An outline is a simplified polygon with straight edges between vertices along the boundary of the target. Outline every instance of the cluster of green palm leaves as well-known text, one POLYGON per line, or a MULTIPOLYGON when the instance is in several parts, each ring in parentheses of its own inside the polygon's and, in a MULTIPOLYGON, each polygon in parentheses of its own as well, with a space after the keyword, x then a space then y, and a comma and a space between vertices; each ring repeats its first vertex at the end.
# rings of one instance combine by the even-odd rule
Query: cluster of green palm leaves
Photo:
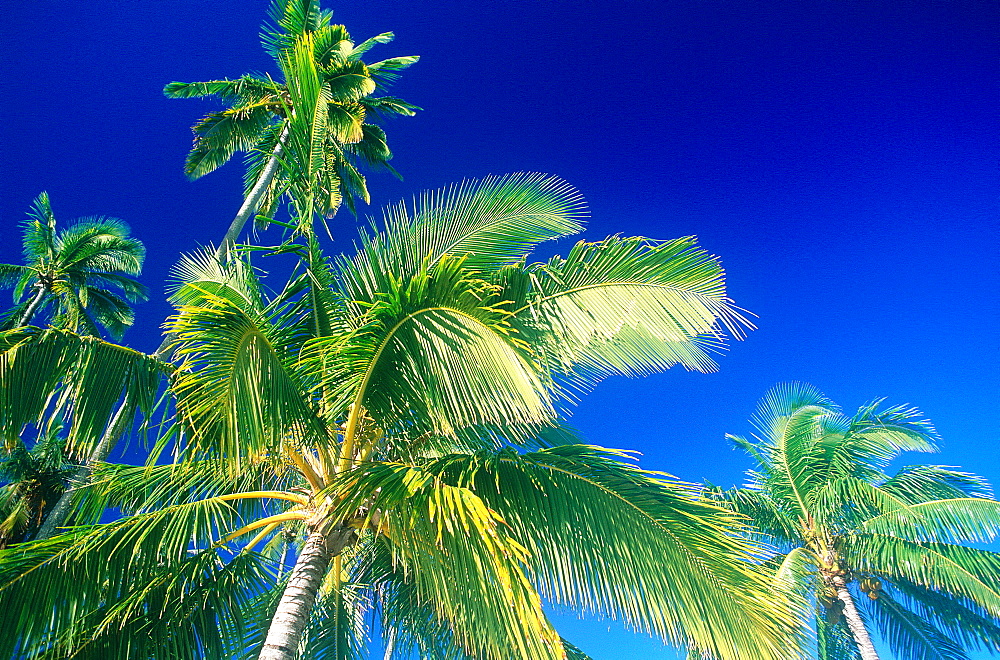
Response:
POLYGON ((392 40, 389 32, 357 45, 315 0, 275 0, 263 38, 282 75, 167 85, 166 94, 179 97, 219 96, 228 107, 199 121, 186 169, 193 178, 212 171, 241 150, 249 158, 245 202, 218 249, 184 256, 175 269, 164 347, 151 356, 93 337, 102 323, 115 335, 132 319, 124 301, 137 296, 141 246, 107 220, 56 233, 47 198, 39 197, 25 233, 26 265, 0 269, 22 299, 0 336, 0 471, 10 484, 0 489, 0 631, 0 656, 29 659, 184 658, 361 659, 375 634, 385 640, 385 657, 442 660, 584 660, 587 656, 555 631, 543 607, 616 618, 706 660, 783 660, 816 656, 829 659, 857 657, 868 618, 881 622, 884 637, 911 658, 961 658, 963 645, 998 648, 997 555, 961 544, 993 538, 1000 512, 979 479, 941 467, 912 468, 890 478, 883 471, 899 450, 930 448, 930 429, 909 410, 867 408, 849 420, 807 387, 779 390, 762 407, 762 437, 742 443, 762 464, 750 488, 722 494, 638 467, 628 452, 584 445, 563 422, 563 411, 603 377, 642 375, 675 367, 709 372, 724 341, 752 327, 726 295, 721 264, 688 237, 665 241, 619 236, 572 245, 565 256, 530 262, 537 244, 579 233, 585 208, 579 194, 556 176, 520 174, 459 183, 389 207, 348 252, 326 256, 311 223, 369 196, 359 166, 389 167, 385 134, 368 119, 415 111, 399 98, 373 95, 417 58, 362 62, 370 47, 392 40), (235 244, 250 214, 271 222, 283 197, 289 200, 291 235, 276 249, 235 244), (108 463, 111 448, 140 417, 144 422, 150 457, 144 466, 108 463), (300 258, 286 282, 266 287, 253 260, 268 250, 300 258), (57 309, 49 329, 26 326, 46 303, 57 309), (105 303, 111 284, 125 291, 118 304, 105 303))
POLYGON ((221 244, 224 250, 238 239, 244 224, 254 212, 260 221, 271 221, 283 195, 300 207, 294 218, 311 225, 314 213, 330 218, 344 204, 354 213, 356 200, 370 201, 366 180, 359 166, 394 171, 388 162, 392 158, 383 129, 370 120, 412 114, 419 108, 393 96, 373 96, 397 79, 399 72, 419 60, 415 56, 397 57, 367 64, 361 59, 373 46, 390 42, 395 36, 388 31, 356 45, 343 25, 332 24, 332 13, 313 2, 293 0, 273 2, 270 22, 263 27, 262 38, 264 47, 277 64, 282 76, 276 80, 269 75, 247 74, 238 78, 192 83, 172 82, 163 91, 171 98, 217 97, 229 107, 209 114, 194 126, 195 140, 184 169, 191 178, 199 178, 228 162, 237 151, 246 153, 245 201, 221 244))
POLYGON ((922 465, 905 467, 891 475, 885 470, 902 451, 935 451, 936 432, 915 408, 881 406, 881 400, 862 407, 849 417, 810 385, 791 384, 776 387, 761 402, 754 421, 759 433, 749 439, 733 437, 757 462, 748 487, 719 493, 719 497, 753 521, 756 536, 779 549, 770 563, 778 580, 794 586, 816 607, 817 658, 835 660, 878 658, 870 627, 898 658, 909 660, 964 660, 970 650, 1000 651, 1000 553, 968 545, 993 541, 1000 532, 1000 507, 982 478, 942 466, 922 465))
POLYGON ((7 329, 28 325, 40 314, 50 312, 51 325, 82 334, 99 336, 103 326, 113 338, 119 338, 135 319, 130 304, 146 299, 146 289, 134 278, 140 274, 145 252, 141 242, 129 236, 129 229, 121 220, 105 217, 82 218, 62 231, 58 231, 48 195, 44 191, 33 202, 23 229, 24 264, 0 264, 0 287, 14 287, 15 305, 0 317, 0 328, 7 329))
POLYGON ((697 495, 697 487, 629 465, 618 452, 569 443, 556 409, 605 374, 640 374, 678 364, 705 371, 726 329, 747 324, 725 296, 719 264, 687 238, 664 242, 618 237, 574 246, 566 257, 529 265, 524 257, 538 242, 578 231, 581 204, 577 193, 553 176, 516 175, 451 187, 388 210, 383 227, 362 233, 356 253, 325 261, 310 258, 279 292, 267 296, 248 261, 200 253, 180 262, 169 331, 175 340, 169 387, 177 419, 159 444, 172 444, 178 459, 169 465, 131 468, 101 464, 89 487, 77 489, 78 508, 93 513, 112 505, 132 515, 112 524, 77 529, 3 555, 0 610, 23 633, 0 650, 17 655, 29 639, 36 656, 147 657, 169 647, 171 657, 273 657, 295 657, 272 640, 280 614, 296 587, 313 602, 294 601, 287 615, 301 626, 291 638, 312 657, 359 657, 372 611, 396 653, 448 658, 565 657, 568 650, 542 612, 542 602, 622 618, 635 627, 718 658, 778 658, 794 638, 795 615, 753 563, 759 549, 734 536, 741 519, 697 495), (299 548, 294 570, 281 559, 291 537, 299 548), (30 603, 21 597, 28 590, 41 596, 30 603))

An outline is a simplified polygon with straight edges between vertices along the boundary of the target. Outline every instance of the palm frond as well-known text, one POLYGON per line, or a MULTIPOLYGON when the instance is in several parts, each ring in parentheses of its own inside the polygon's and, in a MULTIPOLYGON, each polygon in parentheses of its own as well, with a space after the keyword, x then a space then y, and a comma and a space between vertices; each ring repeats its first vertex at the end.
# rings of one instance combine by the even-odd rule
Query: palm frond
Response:
POLYGON ((892 591, 896 600, 904 607, 963 645, 966 649, 982 649, 1000 653, 1000 618, 990 616, 980 607, 968 601, 937 592, 907 580, 895 578, 888 589, 892 591))
POLYGON ((175 82, 168 83, 164 88, 164 95, 170 98, 199 98, 207 96, 216 96, 224 102, 253 102, 262 100, 275 93, 273 81, 254 75, 245 75, 233 80, 225 79, 193 83, 175 82))
POLYGON ((512 334, 506 323, 507 314, 498 304, 503 303, 486 283, 469 277, 460 258, 444 258, 422 276, 409 279, 386 291, 364 317, 365 325, 347 336, 314 341, 303 360, 308 372, 327 389, 327 409, 344 411, 351 402, 368 410, 383 429, 414 425, 437 435, 454 436, 458 430, 479 425, 495 425, 510 429, 523 428, 517 435, 525 438, 537 425, 548 423, 554 414, 544 382, 523 344, 512 334))
POLYGON ((718 658, 788 657, 798 620, 788 600, 753 566, 760 550, 730 535, 741 526, 739 517, 700 498, 695 486, 622 464, 620 453, 591 447, 567 445, 521 455, 509 450, 445 457, 424 468, 447 482, 469 488, 508 524, 513 535, 528 551, 529 575, 545 599, 576 610, 620 617, 630 625, 676 644, 690 644, 718 658))
POLYGON ((11 264, 0 264, 0 288, 8 288, 14 286, 30 269, 26 266, 11 264))
POLYGON ((323 438, 326 433, 303 394, 306 389, 291 366, 292 356, 287 354, 282 333, 263 315, 251 315, 225 297, 211 296, 204 306, 183 306, 166 328, 178 340, 175 355, 183 362, 172 378, 171 386, 176 398, 178 417, 188 431, 191 448, 215 447, 235 466, 247 458, 270 451, 278 451, 290 432, 298 437, 323 438), (260 392, 268 392, 268 397, 261 397, 260 392))
POLYGON ((275 99, 270 101, 261 101, 245 106, 238 105, 223 111, 209 113, 193 127, 195 138, 194 144, 185 161, 184 171, 189 178, 196 179, 214 171, 229 161, 237 151, 249 151, 255 147, 261 133, 271 127, 276 122, 271 106, 280 102, 275 99))
POLYGON ((896 474, 881 484, 882 489, 911 503, 931 500, 970 497, 992 498, 993 494, 992 488, 984 478, 970 473, 962 472, 946 466, 928 465, 915 465, 902 467, 896 474))
POLYGON ((899 660, 967 660, 968 656, 959 645, 943 634, 926 620, 905 608, 888 593, 883 591, 869 608, 881 634, 899 660))
POLYGON ((498 660, 512 656, 541 660, 562 659, 562 644, 542 612, 540 598, 523 571, 528 552, 507 531, 502 519, 471 489, 447 484, 427 471, 404 465, 366 464, 350 473, 342 491, 347 494, 339 510, 352 511, 365 501, 381 514, 379 526, 387 538, 394 559, 413 582, 421 600, 433 605, 436 616, 447 622, 456 643, 472 655, 498 660))
POLYGON ((167 289, 170 301, 177 306, 195 306, 208 303, 215 298, 221 298, 250 315, 259 315, 263 312, 260 283, 248 262, 242 259, 220 260, 213 248, 209 247, 181 257, 171 270, 171 281, 167 289))
POLYGON ((564 259, 556 256, 547 263, 529 267, 524 276, 511 269, 503 272, 504 295, 513 301, 512 325, 530 342, 541 347, 551 370, 567 375, 575 386, 585 388, 608 373, 636 374, 653 372, 679 362, 692 369, 711 370, 715 365, 705 354, 720 347, 725 331, 739 337, 750 324, 725 296, 722 272, 717 260, 698 248, 690 237, 661 243, 640 237, 626 238, 613 237, 594 243, 579 242, 564 259))
POLYGON ((369 64, 368 66, 371 74, 378 82, 380 87, 384 88, 389 86, 399 78, 399 72, 419 61, 419 56, 405 56, 392 58, 369 64))
POLYGON ((27 425, 45 427, 55 397, 62 398, 61 417, 67 421, 67 450, 72 458, 86 460, 102 437, 112 415, 119 407, 124 395, 129 420, 138 410, 147 415, 151 412, 159 377, 166 366, 150 356, 91 337, 82 337, 64 331, 28 329, 3 334, 8 344, 0 355, 0 432, 8 442, 19 436, 27 425))
POLYGON ((48 193, 43 191, 32 201, 27 220, 23 221, 23 255, 26 263, 31 264, 40 260, 51 261, 54 257, 56 237, 55 220, 48 193))
POLYGON ((965 542, 988 543, 996 539, 1000 532, 1000 502, 983 498, 956 498, 952 499, 927 501, 895 508, 861 522, 856 529, 867 533, 884 534, 919 542, 961 543, 965 542))
POLYGON ((1000 617, 1000 585, 995 578, 1000 572, 1000 553, 944 543, 919 543, 889 536, 869 534, 855 534, 844 539, 844 553, 859 570, 886 576, 891 579, 901 579, 975 603, 994 617, 1000 617))
MULTIPOLYGON (((170 622, 183 621, 197 634, 200 620, 205 644, 220 638, 217 619, 269 580, 262 564, 249 554, 222 563, 217 550, 207 549, 223 530, 231 528, 236 518, 232 508, 214 499, 167 509, 101 526, 81 527, 60 536, 0 551, 0 622, 6 630, 18 630, 20 635, 0 637, 0 652, 6 657, 17 657, 21 642, 33 641, 31 649, 45 656, 62 657, 92 643, 94 648, 153 645, 173 646, 170 640, 180 636, 179 658, 197 657, 198 644, 182 651, 183 642, 196 641, 170 622), (118 630, 134 632, 122 639, 118 630)), ((238 620, 232 624, 238 635, 238 620)))
POLYGON ((273 0, 268 12, 269 22, 262 27, 261 40, 266 51, 278 60, 292 47, 296 39, 329 24, 332 12, 321 9, 317 0, 273 0))
POLYGON ((375 293, 385 290, 389 276, 407 278, 417 273, 427 263, 432 265, 447 255, 465 256, 467 268, 481 272, 491 272, 521 259, 538 243, 581 231, 579 220, 583 213, 582 198, 560 178, 534 173, 485 178, 481 181, 469 181, 421 194, 410 209, 401 204, 388 208, 385 213, 385 230, 362 233, 357 255, 350 260, 342 258, 336 262, 349 299, 373 302, 375 293))

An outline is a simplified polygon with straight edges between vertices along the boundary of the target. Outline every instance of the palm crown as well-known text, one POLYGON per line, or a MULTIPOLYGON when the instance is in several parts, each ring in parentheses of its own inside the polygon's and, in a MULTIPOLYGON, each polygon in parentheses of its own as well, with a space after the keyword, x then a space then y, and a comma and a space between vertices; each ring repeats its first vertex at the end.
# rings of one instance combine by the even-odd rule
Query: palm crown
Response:
POLYGON ((922 465, 907 467, 890 476, 885 470, 901 451, 934 451, 936 433, 916 409, 900 406, 881 409, 878 401, 860 408, 854 416, 846 416, 811 385, 791 384, 776 387, 761 402, 754 422, 760 433, 749 439, 730 436, 758 462, 747 487, 722 494, 737 511, 748 514, 764 539, 781 551, 772 561, 779 579, 794 584, 816 603, 820 659, 877 658, 866 623, 874 623, 889 646, 899 658, 966 658, 966 648, 1000 649, 1000 554, 963 544, 993 540, 1000 529, 1000 507, 981 478, 940 466, 922 465))
POLYGON ((97 510, 110 503, 138 515, 96 530, 79 530, 22 551, 0 590, 0 612, 54 654, 81 647, 114 656, 125 639, 139 658, 146 643, 184 657, 290 657, 288 648, 339 658, 355 657, 372 607, 398 658, 413 650, 434 658, 564 658, 577 653, 556 634, 541 609, 541 599, 580 611, 605 613, 720 658, 786 658, 796 620, 751 566, 755 550, 732 536, 738 517, 698 497, 693 486, 621 463, 622 453, 560 442, 570 433, 556 423, 559 403, 608 373, 635 374, 679 364, 702 370, 713 367, 707 353, 721 341, 726 323, 735 330, 747 324, 725 296, 720 265, 689 238, 663 242, 619 237, 574 246, 567 257, 529 266, 524 258, 536 243, 579 230, 580 199, 560 180, 540 175, 517 175, 452 187, 388 210, 385 229, 364 232, 356 254, 326 262, 312 257, 309 271, 268 299, 246 262, 201 255, 183 261, 170 330, 177 338, 172 384, 178 422, 181 461, 169 467, 105 468, 86 495, 97 510), (300 548, 294 569, 275 583, 271 563, 292 537, 300 548), (54 602, 28 607, 17 596, 29 588, 54 602))
MULTIPOLYGON (((216 96, 230 107, 209 114, 194 126, 195 142, 185 164, 185 172, 194 179, 223 166, 237 151, 247 152, 246 196, 261 218, 272 218, 281 196, 287 192, 296 203, 307 207, 295 217, 311 219, 313 211, 329 217, 344 203, 353 211, 356 198, 369 201, 364 175, 359 171, 359 165, 392 170, 387 161, 392 157, 382 129, 369 121, 374 117, 412 115, 417 108, 397 98, 372 95, 395 79, 399 71, 417 61, 417 57, 399 57, 366 64, 361 57, 376 44, 391 42, 393 33, 384 33, 355 45, 344 26, 331 23, 332 12, 319 9, 318 0, 276 0, 271 7, 272 24, 264 25, 263 44, 280 68, 282 80, 250 73, 234 80, 227 79, 196 83, 170 82, 163 91, 172 98, 216 96)), ((226 240, 235 241, 245 217, 232 228, 226 240)))
POLYGON ((141 273, 145 252, 142 242, 129 236, 128 226, 118 219, 103 217, 82 218, 62 231, 57 230, 48 195, 44 191, 34 200, 23 227, 23 245, 24 265, 0 264, 0 285, 14 287, 15 306, 3 316, 2 327, 9 328, 30 323, 36 315, 51 309, 51 325, 82 334, 99 335, 102 327, 118 339, 135 319, 130 303, 146 299, 146 289, 134 278, 141 273))

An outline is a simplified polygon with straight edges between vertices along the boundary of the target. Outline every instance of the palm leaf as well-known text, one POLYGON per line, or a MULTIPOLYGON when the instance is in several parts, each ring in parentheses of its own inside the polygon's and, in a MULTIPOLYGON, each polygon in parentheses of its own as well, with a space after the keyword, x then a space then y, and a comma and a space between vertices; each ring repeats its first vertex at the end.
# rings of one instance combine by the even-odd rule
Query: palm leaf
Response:
POLYGON ((899 660, 967 660, 968 657, 961 647, 938 630, 926 620, 905 608, 889 594, 884 591, 879 594, 877 601, 870 606, 872 617, 878 626, 882 635, 899 660))
POLYGON ((507 315, 486 283, 468 277, 461 259, 445 258, 424 274, 385 292, 363 318, 367 323, 348 336, 316 340, 305 355, 304 366, 327 391, 327 409, 344 411, 350 403, 368 409, 382 428, 391 429, 413 425, 437 435, 454 436, 461 429, 481 425, 497 425, 511 430, 513 440, 528 436, 536 425, 548 423, 554 415, 544 383, 524 346, 512 334, 506 324, 507 315))
POLYGON ((177 338, 176 356, 184 362, 174 375, 171 386, 177 400, 178 417, 188 431, 192 448, 216 447, 236 467, 244 458, 280 448, 288 433, 294 433, 298 438, 325 438, 325 431, 303 395, 304 388, 295 371, 290 368, 291 357, 284 349, 280 331, 261 315, 252 316, 226 298, 214 295, 206 306, 184 306, 168 326, 168 331, 177 338), (261 397, 260 392, 269 392, 268 397, 261 397))
POLYGON ((994 540, 1000 532, 1000 502, 982 498, 958 498, 917 503, 894 509, 864 521, 858 527, 859 531, 895 536, 915 541, 955 543, 968 542, 988 543, 994 540))
POLYGON ((886 491, 911 503, 930 500, 969 497, 991 498, 994 494, 987 481, 981 477, 944 466, 928 465, 916 465, 902 467, 894 476, 882 483, 881 488, 886 491))
POLYGON ((974 602, 994 617, 1000 617, 1000 586, 995 579, 1000 573, 1000 553, 943 543, 919 543, 887 536, 868 534, 855 534, 845 539, 844 553, 859 570, 886 576, 891 579, 904 579, 925 587, 974 602))
POLYGON ((523 258, 537 243, 581 231, 579 220, 583 213, 582 202, 578 193, 560 179, 542 174, 515 174, 507 176, 467 182, 423 193, 410 209, 401 204, 390 208, 385 212, 385 229, 377 232, 362 232, 357 255, 349 260, 342 258, 336 262, 348 299, 373 302, 375 294, 386 289, 388 274, 405 279, 416 274, 427 263, 432 265, 447 255, 466 257, 466 267, 481 272, 490 272, 523 258))
MULTIPOLYGON (((237 520, 233 509, 217 499, 177 506, 103 526, 83 527, 45 541, 20 545, 0 552, 0 622, 6 630, 18 630, 20 635, 0 637, 0 652, 6 657, 17 657, 20 643, 29 641, 42 657, 66 655, 91 642, 99 650, 104 645, 173 646, 170 640, 179 636, 188 643, 195 641, 169 622, 187 619, 188 624, 200 619, 205 645, 221 636, 213 628, 226 610, 266 581, 266 574, 252 557, 221 563, 216 549, 196 550, 207 547, 237 520), (122 637, 116 632, 131 629, 137 637, 122 637), (221 607, 204 607, 213 601, 221 607)), ((175 657, 195 657, 196 643, 175 657)), ((200 626, 189 626, 196 635, 200 626)))
POLYGON ((738 517, 697 497, 694 486, 626 466, 617 459, 623 455, 598 448, 570 445, 520 455, 510 450, 444 458, 426 469, 447 481, 469 487, 501 516, 527 551, 531 577, 546 600, 581 611, 620 617, 635 628, 658 635, 675 644, 690 644, 718 658, 787 657, 797 620, 794 613, 775 604, 784 602, 765 577, 752 568, 756 549, 737 540, 728 531, 739 527, 738 517))
POLYGON ((658 243, 644 238, 612 237, 596 243, 578 243, 565 259, 555 257, 547 263, 530 267, 523 276, 511 268, 499 274, 505 297, 513 301, 512 324, 527 341, 539 346, 550 369, 567 377, 574 386, 585 389, 610 372, 632 375, 656 371, 679 362, 692 369, 711 370, 715 366, 705 352, 719 348, 725 330, 739 337, 742 328, 751 326, 725 296, 722 272, 717 260, 696 247, 691 237, 658 243))
POLYGON ((896 578, 891 587, 897 600, 917 615, 969 649, 983 649, 995 652, 1000 651, 1000 619, 990 616, 981 608, 970 602, 931 590, 909 581, 896 578))
POLYGON ((471 489, 445 484, 428 472, 404 465, 370 464, 350 472, 340 492, 348 494, 338 510, 351 511, 367 500, 382 515, 380 526, 387 537, 393 558, 413 581, 421 600, 433 605, 436 616, 447 622, 456 643, 471 655, 498 660, 511 656, 536 660, 563 658, 561 643, 542 612, 541 601, 524 573, 525 549, 508 534, 502 520, 471 489))

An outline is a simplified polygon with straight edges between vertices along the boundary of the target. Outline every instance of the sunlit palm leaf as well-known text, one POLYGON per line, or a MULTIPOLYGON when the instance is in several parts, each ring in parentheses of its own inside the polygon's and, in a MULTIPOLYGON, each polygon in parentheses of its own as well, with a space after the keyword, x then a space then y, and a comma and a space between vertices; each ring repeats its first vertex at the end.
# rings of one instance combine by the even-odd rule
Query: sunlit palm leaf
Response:
POLYGON ((541 346, 550 369, 566 374, 576 386, 586 388, 603 376, 614 373, 632 375, 648 373, 680 362, 690 369, 713 370, 715 365, 705 352, 717 350, 726 331, 737 336, 750 325, 725 296, 723 273, 716 259, 696 247, 692 238, 657 243, 641 237, 626 238, 612 237, 596 243, 578 243, 565 259, 556 256, 547 263, 531 266, 523 276, 510 269, 500 273, 505 296, 514 301, 512 323, 527 340, 541 346))
POLYGON ((788 644, 797 621, 794 613, 775 606, 780 600, 763 577, 750 566, 756 550, 730 535, 741 524, 734 515, 699 498, 691 485, 632 468, 620 462, 622 455, 597 448, 569 445, 521 455, 508 450, 461 457, 445 457, 427 470, 471 489, 507 522, 515 538, 528 549, 530 576, 546 599, 578 610, 620 617, 637 629, 653 633, 675 644, 692 644, 717 658, 750 658, 789 657, 788 644))
POLYGON ((365 499, 370 499, 372 509, 381 512, 380 528, 387 537, 392 555, 413 582, 422 602, 432 603, 437 616, 448 623, 456 643, 477 657, 499 660, 512 656, 533 660, 562 659, 562 644, 542 612, 540 598, 523 572, 528 553, 506 530, 503 519, 483 502, 472 489, 446 484, 427 471, 404 465, 372 464, 350 473, 343 509, 352 510, 365 499))
POLYGON ((583 214, 582 200, 577 192, 559 178, 533 173, 511 175, 468 182, 424 193, 410 209, 401 204, 386 210, 385 230, 362 234, 357 256, 350 260, 339 260, 338 266, 350 299, 372 301, 375 293, 385 289, 387 272, 403 278, 415 275, 427 262, 432 265, 446 255, 466 256, 466 267, 481 272, 490 272, 516 261, 523 257, 540 242, 581 231, 579 219, 583 214))

